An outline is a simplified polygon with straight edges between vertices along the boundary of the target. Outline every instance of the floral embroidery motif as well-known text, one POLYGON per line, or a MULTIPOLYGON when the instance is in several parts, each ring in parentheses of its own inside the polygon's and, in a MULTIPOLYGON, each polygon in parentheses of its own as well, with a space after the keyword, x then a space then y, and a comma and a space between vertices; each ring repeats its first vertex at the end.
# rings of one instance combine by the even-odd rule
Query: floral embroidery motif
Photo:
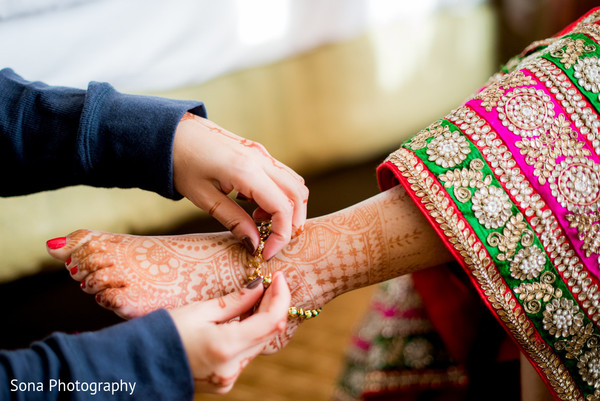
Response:
POLYGON ((479 223, 489 229, 491 228, 495 229, 504 225, 512 215, 511 207, 512 207, 510 200, 504 191, 500 188, 493 186, 487 186, 477 190, 473 195, 472 204, 472 209, 479 223))
POLYGON ((543 326, 549 333, 557 338, 562 337, 567 337, 576 334, 583 325, 583 314, 579 312, 579 308, 572 300, 564 298, 555 298, 551 302, 547 303, 543 315, 543 326))
POLYGON ((584 40, 579 38, 579 39, 574 40, 570 38, 565 38, 555 43, 554 48, 559 47, 559 49, 550 51, 551 57, 559 58, 561 63, 565 66, 566 69, 570 69, 578 60, 582 54, 592 52, 596 50, 596 46, 592 44, 586 45, 584 40))
POLYGON ((534 245, 527 248, 522 248, 516 255, 510 265, 511 276, 520 280, 529 280, 537 277, 545 267, 546 258, 542 250, 534 245))
POLYGON ((530 165, 534 167, 534 175, 538 177, 538 182, 542 185, 544 185, 556 166, 556 159, 562 156, 588 156, 591 154, 590 150, 584 147, 585 143, 579 140, 576 132, 572 130, 569 121, 567 121, 564 115, 560 114, 553 122, 550 130, 538 137, 534 138, 525 138, 521 141, 515 142, 515 146, 520 148, 520 153, 525 156, 525 161, 530 165))
MULTIPOLYGON (((396 166, 406 181, 404 185, 415 193, 450 243, 461 256, 468 272, 470 272, 498 317, 502 320, 517 342, 522 345, 531 359, 537 364, 548 379, 555 393, 562 394, 562 389, 569 388, 569 393, 559 399, 570 400, 581 398, 581 393, 575 381, 558 356, 551 347, 541 343, 535 335, 535 328, 523 312, 524 308, 519 307, 507 289, 504 281, 485 249, 469 225, 449 202, 435 179, 418 158, 406 149, 401 148, 387 159, 396 166)), ((544 273, 540 278, 541 283, 545 276, 552 275, 544 273)), ((550 284, 549 288, 553 293, 554 289, 550 284)))
POLYGON ((447 188, 454 187, 454 194, 459 202, 464 203, 470 200, 472 195, 471 191, 467 188, 482 188, 485 186, 489 186, 492 181, 492 176, 489 175, 485 177, 482 171, 484 164, 482 160, 478 159, 473 159, 470 163, 469 168, 450 170, 439 176, 440 181, 444 183, 444 187, 447 188))
POLYGON ((540 280, 532 283, 523 283, 512 290, 515 292, 523 303, 523 307, 527 313, 534 315, 540 312, 542 307, 542 302, 547 303, 554 297, 561 297, 563 292, 559 289, 555 289, 553 285, 557 277, 552 273, 546 272, 540 276, 540 280))
POLYGON ((486 108, 487 111, 490 111, 497 106, 501 98, 505 94, 506 90, 522 86, 526 86, 535 85, 535 81, 531 77, 526 75, 521 71, 517 71, 506 75, 501 75, 497 74, 492 77, 492 81, 488 82, 488 86, 475 96, 474 99, 481 99, 482 101, 481 106, 486 108))
POLYGON ((582 377, 588 384, 596 389, 600 388, 600 350, 597 348, 593 348, 584 354, 578 361, 577 366, 582 377))
POLYGON ((463 135, 457 132, 451 132, 448 130, 441 135, 437 136, 428 144, 426 153, 429 155, 429 160, 444 168, 453 167, 463 162, 471 151, 468 142, 463 135))
POLYGON ((427 144, 428 139, 436 137, 450 131, 449 128, 441 125, 441 120, 435 122, 428 127, 422 130, 406 144, 413 150, 418 150, 424 148, 427 144))
POLYGON ((534 234, 527 228, 527 224, 522 213, 518 213, 514 216, 511 216, 502 232, 493 232, 488 235, 487 241, 490 246, 497 247, 500 252, 497 257, 498 259, 502 261, 506 260, 511 261, 516 251, 517 246, 519 243, 526 248, 532 246, 534 239, 534 234))
MULTIPOLYGON (((595 212, 591 213, 583 213, 566 215, 565 217, 569 221, 570 227, 578 229, 578 237, 583 243, 582 248, 585 252, 586 257, 589 257, 593 254, 600 254, 600 212, 595 212)), ((600 256, 599 258, 599 264, 600 262, 600 256)))
POLYGON ((502 97, 498 104, 497 110, 499 118, 504 126, 512 132, 523 137, 531 137, 541 135, 550 129, 551 124, 554 117, 554 105, 551 101, 550 97, 541 90, 537 90, 533 88, 518 88, 509 94, 502 97))
POLYGON ((561 205, 571 211, 592 211, 597 209, 600 198, 600 166, 596 164, 591 160, 583 157, 577 157, 573 158, 567 158, 557 165, 551 176, 548 179, 550 186, 553 195, 561 205))
POLYGON ((578 59, 577 63, 574 67, 574 77, 578 79, 578 84, 590 92, 596 93, 600 93, 600 59, 596 57, 590 57, 582 59, 578 59))

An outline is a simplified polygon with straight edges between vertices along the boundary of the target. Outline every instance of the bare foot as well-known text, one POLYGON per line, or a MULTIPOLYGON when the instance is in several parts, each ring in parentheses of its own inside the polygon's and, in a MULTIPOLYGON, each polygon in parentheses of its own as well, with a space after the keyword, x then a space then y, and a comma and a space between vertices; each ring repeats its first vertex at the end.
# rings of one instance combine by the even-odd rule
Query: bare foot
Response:
MULTIPOLYGON (((60 248, 49 241, 48 252, 59 260, 65 261, 74 279, 81 281, 84 291, 95 295, 101 305, 126 318, 138 316, 159 308, 171 309, 191 302, 215 298, 243 288, 253 270, 248 266, 251 257, 229 232, 213 234, 197 234, 177 236, 149 237, 102 233, 94 231, 81 230, 68 235, 65 245, 59 241, 60 248)), ((397 187, 342 211, 307 221, 304 233, 296 237, 278 254, 263 266, 263 273, 268 274, 278 270, 284 271, 292 296, 291 305, 305 309, 316 309, 345 292, 389 279, 412 271, 446 262, 452 258, 403 189, 397 187)), ((270 346, 269 351, 277 350, 287 342, 302 320, 290 317, 286 333, 270 346)))
POLYGON ((172 309, 196 301, 219 297, 244 287, 248 275, 245 268, 248 257, 247 252, 229 232, 222 233, 174 236, 138 236, 106 233, 86 230, 79 230, 66 236, 66 245, 58 249, 47 248, 50 255, 65 262, 73 278, 81 283, 83 291, 96 295, 97 302, 104 307, 127 319, 139 316, 160 308, 172 309))

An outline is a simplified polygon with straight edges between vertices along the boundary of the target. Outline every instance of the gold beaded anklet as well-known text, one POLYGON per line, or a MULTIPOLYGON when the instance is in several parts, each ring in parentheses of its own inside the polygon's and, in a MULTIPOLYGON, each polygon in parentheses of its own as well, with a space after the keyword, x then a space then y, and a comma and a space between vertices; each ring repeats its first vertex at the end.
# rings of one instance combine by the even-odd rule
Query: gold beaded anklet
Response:
MULTIPOLYGON (((272 278, 270 273, 265 275, 262 271, 263 259, 262 253, 264 248, 264 244, 271 232, 271 221, 260 222, 258 227, 259 233, 259 243, 253 259, 249 261, 249 266, 255 270, 248 278, 248 282, 260 277, 263 279, 263 285, 265 289, 271 284, 272 278)), ((304 319, 309 319, 318 316, 321 312, 323 308, 305 310, 297 307, 290 307, 287 314, 291 317, 296 317, 304 319)))

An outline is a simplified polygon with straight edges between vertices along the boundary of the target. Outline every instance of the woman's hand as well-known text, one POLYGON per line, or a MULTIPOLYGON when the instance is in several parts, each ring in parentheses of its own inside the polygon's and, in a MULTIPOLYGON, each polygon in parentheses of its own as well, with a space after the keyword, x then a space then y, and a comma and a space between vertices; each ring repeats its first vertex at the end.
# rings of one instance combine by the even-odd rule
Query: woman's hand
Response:
POLYGON ((270 216, 272 223, 272 234, 266 242, 263 257, 267 260, 271 258, 285 246, 294 234, 302 230, 306 219, 308 192, 303 179, 291 169, 273 158, 261 144, 238 136, 203 118, 186 113, 176 130, 173 152, 174 183, 177 191, 221 222, 229 230, 253 253, 260 241, 254 220, 234 201, 226 195, 234 190, 246 198, 255 202, 258 206, 257 213, 262 217, 270 216))
POLYGON ((181 337, 189 362, 194 379, 197 392, 226 393, 232 388, 241 372, 255 356, 262 352, 268 343, 285 330, 290 299, 290 292, 282 272, 277 272, 270 287, 264 292, 264 296, 256 312, 246 319, 239 321, 229 321, 251 310, 263 293, 263 286, 261 280, 254 281, 242 291, 231 293, 223 297, 207 301, 190 304, 170 312, 181 337))

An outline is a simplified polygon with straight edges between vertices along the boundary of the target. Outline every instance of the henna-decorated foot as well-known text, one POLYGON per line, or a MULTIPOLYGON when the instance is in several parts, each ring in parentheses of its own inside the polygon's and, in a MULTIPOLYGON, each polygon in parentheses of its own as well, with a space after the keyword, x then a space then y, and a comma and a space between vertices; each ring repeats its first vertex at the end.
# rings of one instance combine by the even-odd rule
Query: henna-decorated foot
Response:
MULTIPOLYGON (((151 237, 111 234, 94 231, 81 230, 68 235, 66 245, 48 243, 48 251, 54 257, 65 262, 74 279, 81 281, 83 290, 96 296, 100 304, 126 318, 135 317, 159 308, 174 308, 191 302, 215 298, 242 288, 253 270, 249 267, 250 254, 229 232, 212 234, 194 234, 177 236, 151 237)), ((340 294, 420 269, 448 262, 452 258, 403 189, 397 187, 344 210, 307 221, 304 233, 294 239, 278 254, 263 266, 263 273, 268 274, 280 269, 284 272, 292 295, 291 305, 307 309, 318 309, 340 294)), ((266 353, 278 350, 286 344, 302 321, 300 318, 289 318, 286 332, 268 346, 266 353)))
POLYGON ((245 265, 247 258, 247 252, 230 233, 171 236, 138 236, 106 233, 86 230, 79 230, 67 236, 65 245, 57 250, 48 245, 48 253, 57 259, 65 262, 73 278, 81 283, 83 291, 96 295, 97 302, 102 306, 113 311, 119 316, 129 319, 160 308, 172 309, 195 301, 215 298, 242 288, 245 284, 247 275, 245 265))

